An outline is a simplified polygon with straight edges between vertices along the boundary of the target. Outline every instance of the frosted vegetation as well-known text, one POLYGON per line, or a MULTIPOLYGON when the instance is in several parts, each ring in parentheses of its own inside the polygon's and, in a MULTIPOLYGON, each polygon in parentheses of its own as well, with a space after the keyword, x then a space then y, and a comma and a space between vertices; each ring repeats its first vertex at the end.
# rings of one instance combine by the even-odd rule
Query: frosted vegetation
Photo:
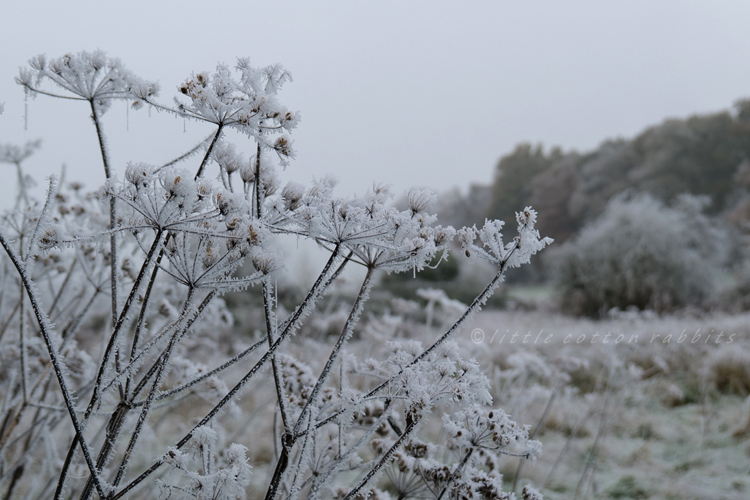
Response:
POLYGON ((744 500, 750 491, 750 315, 719 313, 697 317, 691 314, 658 316, 652 313, 630 311, 608 316, 605 320, 582 319, 551 313, 512 311, 484 311, 468 327, 464 344, 482 366, 487 366, 494 398, 514 418, 532 425, 531 436, 543 443, 544 453, 533 467, 518 461, 504 460, 499 469, 508 482, 531 483, 549 500, 597 499, 744 500))
POLYGON ((662 203, 647 195, 632 199, 616 198, 609 203, 602 217, 583 229, 577 238, 563 246, 557 254, 554 264, 555 281, 560 292, 562 309, 578 315, 603 316, 613 308, 623 310, 629 308, 662 312, 700 303, 712 295, 715 289, 714 278, 727 262, 730 248, 727 231, 704 214, 703 209, 708 203, 707 197, 697 197, 685 194, 679 197, 673 207, 665 207, 662 203))
MULTIPOLYGON (((750 100, 740 99, 729 109, 664 120, 629 138, 605 139, 597 148, 581 151, 521 143, 497 161, 493 179, 487 185, 473 184, 466 193, 457 189, 440 198, 437 210, 443 221, 457 226, 477 223, 485 218, 507 220, 518 206, 532 205, 540 212, 539 232, 555 239, 556 244, 539 259, 508 276, 507 296, 502 289, 493 298, 494 305, 533 307, 540 302, 567 314, 604 319, 611 309, 635 308, 665 314, 688 310, 746 312, 750 306, 750 259, 747 242, 750 213, 750 100), (539 298, 545 294, 550 301, 525 300, 530 296, 521 289, 525 286, 539 298)), ((466 295, 463 285, 473 275, 459 268, 456 274, 463 279, 448 283, 454 294, 466 295)))
POLYGON ((276 171, 295 158, 290 136, 299 114, 282 106, 276 95, 291 77, 281 65, 255 68, 242 58, 234 68, 219 65, 214 73, 196 73, 177 87, 178 95, 169 105, 159 100, 159 86, 134 76, 118 61, 99 53, 81 52, 56 59, 34 58, 16 79, 30 97, 74 99, 92 119, 101 158, 101 187, 91 194, 74 182, 61 185, 49 178, 46 199, 36 201, 29 190, 32 178, 22 165, 40 143, 0 147, 0 160, 16 167, 19 190, 15 205, 0 222, 0 421, 0 483, 5 498, 162 498, 231 499, 362 498, 511 499, 517 493, 526 500, 543 498, 532 486, 504 484, 499 469, 502 460, 535 462, 542 445, 528 434, 530 429, 493 405, 492 385, 479 363, 460 349, 454 337, 495 291, 509 268, 521 266, 550 242, 535 230, 536 214, 529 206, 517 213, 517 234, 505 242, 502 221, 490 220, 480 229, 441 227, 430 210, 433 196, 417 189, 406 193, 407 208, 394 208, 388 188, 376 185, 363 197, 338 197, 330 179, 280 185, 276 171), (415 273, 446 259, 454 237, 465 256, 492 269, 468 306, 444 300, 438 293, 422 292, 431 303, 427 326, 367 309, 372 290, 383 273, 415 273), (119 164, 108 155, 104 116, 114 100, 126 100, 136 108, 146 106, 203 124, 208 138, 166 165, 119 164), (277 241, 285 236, 312 241, 328 255, 311 287, 292 306, 279 303, 277 282, 285 270, 285 256, 277 241), (237 328, 223 298, 250 287, 260 295, 253 328, 237 328), (364 269, 357 288, 341 295, 342 276, 349 267, 364 269), (338 292, 344 313, 331 316, 319 306, 338 292), (240 132, 244 142, 231 143, 227 131, 240 132), (332 336, 312 335, 321 323, 332 336), (450 318, 435 319, 435 310, 450 311, 450 318))

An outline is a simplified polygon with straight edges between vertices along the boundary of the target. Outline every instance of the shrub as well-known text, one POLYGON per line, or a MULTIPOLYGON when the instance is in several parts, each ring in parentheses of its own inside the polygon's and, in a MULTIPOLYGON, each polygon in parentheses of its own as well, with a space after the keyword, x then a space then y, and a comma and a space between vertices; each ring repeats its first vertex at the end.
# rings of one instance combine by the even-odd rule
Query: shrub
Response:
MULTIPOLYGON (((275 96, 290 75, 279 65, 256 69, 241 58, 234 71, 220 64, 214 74, 198 73, 181 84, 174 107, 157 102, 158 86, 141 80, 105 54, 84 52, 50 60, 36 57, 17 79, 27 92, 79 100, 91 112, 106 180, 96 193, 84 193, 79 184, 60 187, 52 177, 45 200, 36 203, 23 181, 21 149, 5 146, 0 157, 16 165, 21 182, 17 206, 0 221, 0 243, 5 251, 0 268, 0 480, 7 498, 167 498, 232 499, 248 495, 270 499, 387 497, 385 490, 396 491, 400 498, 502 498, 502 482, 495 463, 503 453, 535 459, 541 445, 500 409, 490 410, 489 382, 475 361, 464 359, 451 337, 492 294, 509 268, 520 266, 550 242, 535 231, 536 213, 528 207, 517 215, 519 236, 505 244, 500 221, 488 221, 482 229, 437 227, 427 192, 411 190, 405 211, 390 206, 388 189, 377 187, 361 198, 337 198, 328 178, 305 187, 293 182, 281 187, 274 169, 294 157, 289 135, 299 116, 281 105, 275 96), (494 266, 485 286, 445 329, 423 345, 415 339, 394 341, 380 328, 382 343, 352 342, 376 277, 383 272, 417 272, 445 249, 456 233, 464 253, 494 266), (120 180, 105 141, 103 114, 119 98, 198 122, 212 129, 208 139, 167 165, 128 164, 120 180), (329 255, 325 266, 297 304, 284 308, 277 300, 276 277, 285 270, 283 254, 271 243, 284 235, 316 242, 329 255), (321 297, 338 284, 344 269, 355 266, 364 270, 358 291, 350 298, 333 345, 295 334, 314 320, 321 297), (256 339, 236 331, 221 295, 253 286, 261 290, 256 339), (226 133, 232 129, 248 138, 255 156, 244 158, 226 133)), ((523 498, 542 498, 529 488, 523 498)), ((388 320, 367 317, 368 326, 388 320)))
POLYGON ((726 344, 722 348, 711 353, 706 361, 706 368, 708 379, 718 390, 725 393, 736 394, 745 397, 750 393, 750 354, 744 350, 735 348, 726 344))
POLYGON ((698 304, 713 291, 714 274, 726 258, 726 232, 701 213, 705 199, 688 196, 682 196, 674 206, 666 207, 648 195, 632 199, 618 197, 610 203, 602 217, 583 229, 579 236, 559 249, 553 260, 555 281, 563 310, 579 315, 601 316, 611 308, 623 309, 633 306, 639 309, 668 310, 691 304, 698 304))
POLYGON ((645 488, 640 485, 633 476, 624 476, 614 485, 608 490, 608 498, 620 498, 636 500, 645 499, 649 497, 649 495, 645 488))

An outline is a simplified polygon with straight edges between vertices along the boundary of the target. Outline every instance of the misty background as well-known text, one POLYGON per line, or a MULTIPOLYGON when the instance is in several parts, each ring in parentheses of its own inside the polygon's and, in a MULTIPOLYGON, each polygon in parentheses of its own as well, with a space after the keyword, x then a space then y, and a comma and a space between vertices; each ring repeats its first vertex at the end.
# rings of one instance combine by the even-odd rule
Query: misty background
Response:
MULTIPOLYGON (((28 100, 27 131, 24 127, 24 95, 13 79, 30 57, 43 53, 54 58, 67 52, 100 49, 122 60, 136 75, 161 82, 161 102, 169 103, 177 88, 192 72, 212 71, 218 61, 233 65, 236 57, 250 57, 253 65, 260 66, 281 62, 295 78, 283 91, 280 99, 303 116, 293 138, 299 156, 286 173, 303 182, 332 172, 340 181, 340 193, 366 191, 375 180, 392 184, 398 192, 415 185, 441 191, 457 186, 465 191, 471 183, 490 183, 497 160, 521 142, 540 143, 568 150, 590 150, 607 138, 631 137, 666 118, 723 110, 748 93, 750 34, 746 28, 750 7, 746 2, 640 1, 618 3, 594 1, 542 2, 317 2, 200 2, 188 0, 178 4, 140 1, 113 3, 74 0, 70 2, 10 2, 3 6, 3 26, 0 32, 0 101, 6 104, 0 120, 0 136, 5 143, 43 138, 43 149, 28 164, 38 178, 57 172, 64 161, 70 179, 86 178, 98 184, 97 159, 88 157, 96 137, 80 133, 89 125, 87 111, 73 103, 41 98, 28 100)), ((175 119, 131 111, 128 119, 124 102, 104 116, 115 164, 121 172, 127 161, 165 162, 210 132, 196 123, 163 127, 158 120, 175 119)), ((0 194, 5 200, 14 191, 11 183, 2 183, 0 194)))

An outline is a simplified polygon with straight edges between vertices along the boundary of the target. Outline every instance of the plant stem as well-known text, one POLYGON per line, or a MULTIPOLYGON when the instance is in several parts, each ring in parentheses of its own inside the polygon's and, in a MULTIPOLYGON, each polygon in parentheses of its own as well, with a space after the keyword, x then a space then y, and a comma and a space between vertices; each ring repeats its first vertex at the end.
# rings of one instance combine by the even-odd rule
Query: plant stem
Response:
MULTIPOLYGON (((291 334, 297 328, 297 323, 313 304, 322 291, 323 286, 326 282, 331 269, 339 257, 340 247, 336 246, 328 261, 305 298, 295 310, 283 331, 273 345, 238 383, 228 392, 226 396, 209 411, 198 424, 179 441, 175 447, 179 449, 189 442, 196 428, 205 425, 213 419, 216 415, 229 401, 233 399, 249 380, 253 378, 273 355, 278 348, 291 334)), ((165 459, 163 456, 139 476, 129 483, 120 491, 110 498, 110 500, 117 500, 126 494, 154 472, 164 463, 165 459)))
POLYGON ((93 461, 89 447, 83 435, 83 430, 77 416, 75 406, 63 373, 63 366, 56 347, 51 337, 53 330, 37 299, 35 288, 26 272, 26 269, 22 262, 10 245, 3 232, 0 230, 0 243, 4 248, 18 272, 28 296, 38 323, 57 377, 65 403, 83 452, 88 467, 93 477, 98 494, 103 498, 104 490, 98 472, 93 461))
MULTIPOLYGON (((118 291, 117 268, 117 242, 115 230, 117 221, 115 201, 114 197, 110 196, 109 200, 110 208, 110 223, 109 228, 111 232, 110 237, 110 263, 111 285, 112 319, 112 325, 114 326, 117 320, 117 313, 118 309, 117 298, 118 291)), ((105 176, 108 181, 111 179, 111 174, 109 158, 106 146, 106 139, 100 121, 99 116, 94 99, 89 99, 89 102, 100 148, 105 176)))
POLYGON ((352 500, 359 492, 377 473, 390 459, 397 449, 404 443, 406 439, 410 438, 412 433, 420 419, 416 417, 406 428, 403 433, 393 445, 381 458, 378 462, 366 475, 342 500, 352 500))
MULTIPOLYGON (((529 437, 529 439, 533 439, 543 426, 552 407, 557 395, 557 391, 562 383, 558 381, 549 398, 542 415, 529 437)), ((525 458, 520 458, 512 486, 510 491, 515 493, 519 479, 522 473, 525 462, 525 458)))
MULTIPOLYGON (((505 270, 503 264, 494 277, 481 293, 476 297, 472 303, 467 309, 446 332, 429 347, 413 360, 409 365, 412 366, 420 361, 445 341, 470 317, 472 313, 479 309, 482 304, 490 297, 502 279, 505 270)), ((387 386, 395 376, 384 381, 366 394, 363 398, 367 398, 372 396, 387 386)), ((341 412, 340 410, 314 425, 315 429, 319 428, 337 418, 341 412)), ((299 438, 309 431, 305 430, 295 435, 295 438, 299 438)))
POLYGON ((195 176, 195 180, 202 176, 205 167, 210 157, 210 155, 221 134, 223 126, 223 123, 219 123, 218 128, 207 150, 195 176))
MULTIPOLYGON (((83 417, 83 425, 85 426, 90 416, 100 399, 101 386, 106 368, 109 363, 111 352, 116 344, 116 340, 120 329, 123 323, 148 268, 155 252, 159 246, 161 241, 161 231, 156 236, 147 256, 146 260, 142 266, 121 314, 114 326, 113 332, 105 349, 94 384, 94 389, 89 403, 83 417)), ((73 455, 78 444, 78 433, 73 439, 69 448, 59 479, 55 498, 57 499, 62 492, 69 468, 72 462, 73 455)))
MULTIPOLYGON (((272 368, 277 398, 285 435, 290 432, 290 425, 287 414, 285 396, 282 383, 280 371, 275 354, 271 359, 272 368)), ((264 312, 269 349, 273 346, 274 340, 274 333, 272 304, 273 300, 268 282, 268 277, 263 282, 262 288, 264 307, 264 312)))
MULTIPOLYGON (((154 378, 154 382, 141 412, 127 448, 123 457, 116 476, 113 482, 112 486, 116 488, 119 484, 127 468, 128 463, 149 413, 159 387, 162 382, 162 378, 165 370, 169 364, 170 357, 174 347, 178 344, 187 328, 180 328, 174 333, 166 350, 159 364, 159 369, 154 378)), ((188 296, 184 305, 181 317, 185 318, 191 304, 194 288, 190 288, 188 292, 188 296)))

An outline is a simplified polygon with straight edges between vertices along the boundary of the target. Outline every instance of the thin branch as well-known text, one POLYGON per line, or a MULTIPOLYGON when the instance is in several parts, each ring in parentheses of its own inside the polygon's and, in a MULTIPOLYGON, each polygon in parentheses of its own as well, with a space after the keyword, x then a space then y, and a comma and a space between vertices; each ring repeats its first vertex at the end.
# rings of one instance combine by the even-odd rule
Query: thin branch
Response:
MULTIPOLYGON (((159 395, 156 399, 160 401, 189 388, 211 377, 232 366, 249 354, 253 352, 259 347, 265 343, 266 339, 261 339, 243 351, 216 368, 192 380, 159 395)), ((142 400, 131 403, 133 407, 140 406, 146 402, 142 400)))
POLYGON ((98 494, 102 497, 104 496, 104 489, 98 472, 93 461, 89 447, 83 435, 83 431, 75 411, 75 406, 63 373, 63 365, 59 358, 57 348, 51 337, 53 330, 37 299, 34 287, 26 272, 26 268, 10 245, 1 229, 0 231, 0 243, 4 248, 17 270, 25 288, 33 309, 54 368, 63 397, 80 444, 88 467, 93 477, 98 494))
MULTIPOLYGON (((101 387, 105 370, 109 363, 109 358, 116 343, 120 328, 124 322, 125 318, 132 303, 154 254, 162 240, 160 232, 155 238, 146 260, 142 266, 121 314, 114 326, 112 335, 110 336, 108 344, 105 348, 103 355, 95 381, 93 393, 83 418, 84 425, 87 423, 90 416, 99 402, 101 387)), ((58 485, 56 490, 55 499, 58 499, 62 492, 72 458, 80 436, 77 433, 70 445, 58 482, 58 485)))
MULTIPOLYGON (((529 436, 529 439, 534 439, 537 433, 540 431, 544 424, 556 398, 558 390, 561 385, 561 381, 558 381, 553 389, 549 399, 537 424, 529 436)), ((511 488, 511 492, 515 492, 522 473, 525 462, 525 459, 520 459, 511 488)))
MULTIPOLYGON (((279 408, 281 416, 285 434, 290 432, 290 423, 287 415, 285 394, 282 386, 281 375, 276 356, 271 357, 272 369, 279 408)), ((271 296, 267 277, 262 284, 262 289, 264 305, 264 312, 269 349, 273 346, 275 333, 274 326, 275 322, 272 307, 273 298, 271 296)))
POLYGON ((211 153, 221 134, 224 124, 219 122, 218 128, 215 134, 211 143, 207 149, 206 153, 201 163, 195 176, 195 180, 202 176, 204 168, 208 161, 210 157, 211 153))
POLYGON ((162 170, 176 164, 189 158, 196 154, 204 145, 210 141, 215 134, 213 133, 200 142, 194 147, 185 153, 174 159, 162 165, 154 170, 154 173, 157 173, 162 170))
MULTIPOLYGON (((169 364, 170 357, 174 348, 179 342, 183 335, 190 325, 188 324, 184 328, 178 329, 172 337, 168 346, 158 363, 159 367, 150 390, 137 421, 136 426, 132 433, 131 438, 123 457, 112 485, 115 489, 118 486, 127 468, 131 456, 146 420, 149 414, 151 405, 154 401, 158 388, 162 382, 164 372, 169 364)), ((191 288, 188 292, 188 296, 185 302, 181 316, 184 318, 191 304, 193 295, 195 290, 191 288)))
MULTIPOLYGON (((155 263, 150 280, 149 280, 137 322, 136 324, 132 342, 129 363, 132 364, 134 360, 138 346, 141 333, 145 319, 146 312, 149 304, 152 290, 160 267, 159 265, 164 254, 164 250, 163 247, 160 251, 155 263)), ((129 393, 129 388, 133 377, 129 376, 126 382, 125 393, 127 398, 129 393)))
MULTIPOLYGON (((480 308, 492 294, 501 281, 505 271, 504 266, 501 266, 497 273, 481 293, 476 297, 472 303, 453 325, 439 338, 435 342, 412 361, 409 366, 416 364, 448 339, 452 334, 456 332, 471 315, 474 312, 480 308)), ((366 394, 364 397, 370 397, 389 385, 392 380, 401 374, 396 374, 384 381, 366 394)), ((337 418, 343 412, 341 410, 320 421, 315 425, 315 429, 319 428, 329 423, 337 418)), ((306 431, 302 431, 295 435, 295 439, 301 437, 306 431)))
POLYGON ((475 448, 471 448, 464 456, 461 461, 455 469, 446 483, 446 486, 442 490, 438 496, 436 500, 441 500, 446 492, 451 485, 461 474, 465 466, 472 454, 475 448))
POLYGON ((397 449, 399 449, 406 439, 410 438, 412 433, 420 419, 416 417, 406 428, 403 433, 395 443, 386 451, 378 462, 365 476, 342 500, 352 500, 359 492, 378 472, 391 458, 397 449))
POLYGON ((83 101, 89 100, 83 97, 77 97, 60 95, 34 88, 29 85, 25 84, 24 87, 29 89, 31 91, 39 94, 57 98, 72 100, 83 101))
POLYGON ((351 335, 358 321, 365 303, 368 297, 371 286, 374 269, 369 267, 354 303, 335 345, 306 403, 301 412, 294 430, 295 435, 299 432, 305 417, 312 405, 316 404, 318 394, 325 383, 345 343, 351 335))
MULTIPOLYGON (((330 257, 325 267, 303 301, 296 309, 287 325, 273 345, 239 382, 228 392, 226 396, 209 411, 200 422, 175 445, 178 450, 191 440, 195 429, 204 425, 211 421, 222 408, 237 395, 247 382, 255 376, 280 346, 295 329, 300 318, 307 312, 322 291, 322 285, 326 282, 329 272, 338 259, 339 247, 337 247, 330 257)), ((129 492, 159 468, 165 462, 165 457, 161 457, 150 467, 127 485, 109 500, 117 500, 129 492)))

